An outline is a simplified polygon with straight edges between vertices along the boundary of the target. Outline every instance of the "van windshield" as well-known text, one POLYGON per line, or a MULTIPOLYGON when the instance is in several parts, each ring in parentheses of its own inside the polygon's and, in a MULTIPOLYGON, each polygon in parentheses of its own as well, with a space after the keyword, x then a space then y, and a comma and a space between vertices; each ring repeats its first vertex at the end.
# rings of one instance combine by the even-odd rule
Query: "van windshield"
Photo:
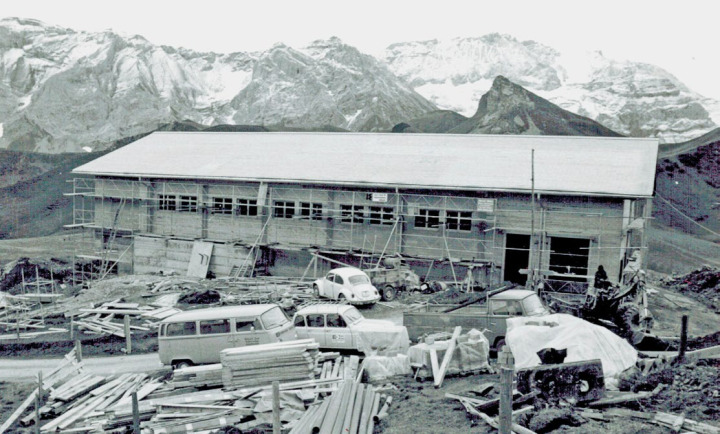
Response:
POLYGON ((355 275, 349 277, 349 281, 351 285, 355 286, 363 284, 369 284, 370 282, 369 278, 365 275, 355 275))
POLYGON ((265 329, 272 329, 284 325, 290 321, 279 307, 275 307, 270 310, 266 312, 261 315, 261 319, 265 329))

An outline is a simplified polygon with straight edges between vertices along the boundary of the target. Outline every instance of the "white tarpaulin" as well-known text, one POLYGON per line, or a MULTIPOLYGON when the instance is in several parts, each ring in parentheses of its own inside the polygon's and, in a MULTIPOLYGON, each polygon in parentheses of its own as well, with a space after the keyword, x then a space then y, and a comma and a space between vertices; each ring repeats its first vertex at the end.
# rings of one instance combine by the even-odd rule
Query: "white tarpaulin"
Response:
POLYGON ((618 375, 628 368, 635 365, 638 356, 637 352, 629 343, 606 328, 567 314, 553 314, 541 318, 533 317, 519 317, 507 319, 506 343, 510 348, 515 360, 515 369, 534 367, 542 364, 536 352, 545 348, 567 349, 567 356, 565 362, 587 361, 595 359, 601 359, 606 385, 617 384, 618 375))
POLYGON ((379 320, 366 319, 355 324, 351 325, 352 331, 357 340, 357 349, 362 352, 367 356, 373 355, 392 356, 399 354, 406 354, 408 350, 410 341, 406 327, 398 325, 391 324, 387 321, 379 320))

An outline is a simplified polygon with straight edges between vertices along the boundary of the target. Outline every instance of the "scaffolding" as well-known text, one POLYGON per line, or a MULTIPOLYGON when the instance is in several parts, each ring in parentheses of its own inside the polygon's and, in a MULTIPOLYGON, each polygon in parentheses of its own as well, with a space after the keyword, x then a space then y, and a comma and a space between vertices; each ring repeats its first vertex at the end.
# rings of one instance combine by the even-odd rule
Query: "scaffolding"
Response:
MULTIPOLYGON (((600 211, 598 206, 585 209, 569 198, 568 205, 555 203, 555 209, 540 199, 530 207, 525 194, 522 199, 498 201, 514 195, 456 194, 435 191, 425 194, 404 191, 275 185, 263 183, 198 182, 169 180, 98 178, 74 178, 72 195, 74 207, 72 227, 82 228, 85 235, 76 250, 76 260, 86 265, 76 268, 75 283, 106 277, 120 266, 133 267, 132 241, 135 234, 248 245, 249 253, 233 267, 231 275, 241 278, 253 269, 261 248, 298 250, 315 249, 327 253, 352 254, 377 260, 384 255, 399 255, 424 261, 489 267, 495 274, 497 264, 503 264, 507 248, 503 234, 532 234, 538 245, 528 251, 528 271, 540 275, 549 270, 550 256, 574 254, 553 251, 548 240, 554 237, 577 237, 589 240, 587 253, 576 254, 590 258, 603 255, 602 245, 609 221, 628 217, 600 211), (563 222, 574 220, 578 227, 562 227, 563 222)), ((614 244, 619 256, 625 250, 646 248, 644 238, 634 240, 627 236, 622 245, 614 244)))

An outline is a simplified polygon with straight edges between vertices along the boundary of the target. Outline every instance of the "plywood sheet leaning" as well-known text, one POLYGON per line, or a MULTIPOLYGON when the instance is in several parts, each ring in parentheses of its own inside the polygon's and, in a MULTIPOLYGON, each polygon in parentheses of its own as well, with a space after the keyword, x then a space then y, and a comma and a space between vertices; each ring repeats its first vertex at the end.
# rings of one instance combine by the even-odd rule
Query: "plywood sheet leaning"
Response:
POLYGON ((193 247, 190 260, 188 265, 187 276, 206 278, 214 245, 215 244, 201 241, 195 241, 193 247))

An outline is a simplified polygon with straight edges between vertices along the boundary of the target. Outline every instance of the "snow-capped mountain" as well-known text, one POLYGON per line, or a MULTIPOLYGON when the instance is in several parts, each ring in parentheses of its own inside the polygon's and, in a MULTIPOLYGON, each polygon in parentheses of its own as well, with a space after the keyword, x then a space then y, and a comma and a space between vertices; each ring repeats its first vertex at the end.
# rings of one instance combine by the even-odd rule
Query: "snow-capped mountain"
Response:
POLYGON ((206 127, 225 124, 265 125, 280 128, 326 129, 361 131, 388 131, 396 124, 425 117, 425 128, 452 128, 465 120, 450 109, 468 117, 475 115, 482 98, 499 75, 567 110, 592 119, 621 134, 658 137, 668 141, 680 141, 699 136, 715 126, 708 111, 720 113, 720 103, 694 93, 667 72, 651 65, 610 60, 597 53, 585 58, 564 55, 554 49, 531 41, 520 42, 510 36, 494 34, 476 38, 392 44, 380 61, 333 37, 299 49, 279 44, 263 52, 218 54, 154 45, 140 36, 125 37, 112 32, 88 33, 50 25, 34 20, 9 18, 0 20, 0 148, 56 153, 100 149, 121 138, 149 132, 165 124, 186 120, 206 127))
POLYGON ((3 19, 0 25, 0 148, 49 152, 78 152, 85 146, 102 147, 117 139, 153 130, 161 124, 186 119, 206 125, 226 123, 272 125, 309 128, 328 126, 358 131, 387 130, 404 119, 418 116, 436 108, 388 70, 382 63, 335 38, 317 42, 300 51, 279 44, 262 53, 203 53, 152 44, 140 36, 124 37, 111 32, 87 33, 49 25, 33 20, 3 19))
POLYGON ((479 98, 489 90, 495 77, 501 75, 569 111, 589 117, 622 134, 633 136, 650 136, 673 142, 687 140, 703 134, 715 126, 711 112, 720 114, 718 103, 693 92, 663 69, 646 64, 608 59, 598 52, 563 54, 556 50, 532 41, 519 41, 508 35, 491 34, 476 38, 459 38, 442 41, 437 40, 399 43, 389 46, 382 58, 396 74, 407 81, 421 94, 443 109, 453 110, 470 117, 477 110, 479 98))

